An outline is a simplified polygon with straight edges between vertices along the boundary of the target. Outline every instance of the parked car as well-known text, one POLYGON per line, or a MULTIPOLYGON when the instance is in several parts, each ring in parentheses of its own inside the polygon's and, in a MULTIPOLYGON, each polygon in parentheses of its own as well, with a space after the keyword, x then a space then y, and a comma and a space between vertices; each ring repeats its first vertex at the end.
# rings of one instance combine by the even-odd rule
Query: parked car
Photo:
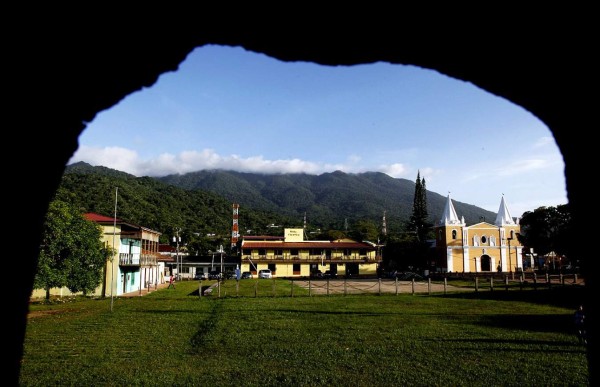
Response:
POLYGON ((241 279, 251 279, 253 278, 253 274, 249 271, 248 271, 241 273, 241 279))
POLYGON ((260 269, 258 275, 259 278, 268 279, 272 278, 272 273, 270 269, 260 269))
POLYGON ((311 270, 310 277, 313 278, 323 278, 323 272, 322 274, 321 270, 313 270, 312 272, 311 270))
POLYGON ((221 279, 221 273, 217 271, 210 271, 208 275, 208 279, 213 280, 217 280, 221 279))
POLYGON ((337 278, 337 273, 330 270, 326 270, 322 277, 324 278, 328 278, 333 279, 337 278))
POLYGON ((196 280, 207 280, 208 278, 207 274, 203 272, 197 272, 194 278, 196 280))

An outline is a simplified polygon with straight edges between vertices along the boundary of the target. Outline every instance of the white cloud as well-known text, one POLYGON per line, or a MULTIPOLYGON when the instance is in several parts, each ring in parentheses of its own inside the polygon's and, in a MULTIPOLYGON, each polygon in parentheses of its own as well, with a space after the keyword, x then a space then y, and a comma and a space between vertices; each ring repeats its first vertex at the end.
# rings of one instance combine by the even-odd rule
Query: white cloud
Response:
POLYGON ((298 173, 319 174, 336 170, 342 170, 349 173, 364 172, 360 170, 340 164, 322 164, 315 162, 307 161, 296 158, 290 159, 268 160, 261 156, 255 156, 244 158, 238 155, 222 156, 210 149, 205 149, 201 151, 184 151, 177 155, 164 153, 153 159, 147 160, 141 160, 137 152, 123 148, 114 147, 106 148, 96 148, 82 145, 68 163, 83 161, 98 166, 103 166, 132 174, 138 176, 162 176, 170 174, 182 174, 209 169, 217 169, 232 170, 244 172, 267 173, 298 173))
POLYGON ((136 167, 138 162, 139 157, 136 151, 120 147, 111 147, 99 148, 82 145, 78 149, 69 162, 69 164, 80 161, 84 161, 93 165, 99 165, 125 172, 138 176, 136 167))
MULTIPOLYGON (((395 178, 416 178, 416 172, 401 163, 383 164, 373 168, 355 165, 359 157, 349 156, 349 164, 326 164, 304 160, 297 158, 273 160, 266 159, 262 156, 253 156, 244 158, 238 155, 221 156, 212 149, 205 149, 201 151, 184 151, 177 155, 164 153, 155 158, 147 160, 142 160, 136 151, 119 147, 107 147, 103 148, 86 146, 81 146, 68 163, 83 161, 96 166, 103 166, 132 174, 136 176, 162 176, 170 174, 183 174, 203 170, 218 169, 257 173, 296 173, 319 174, 339 170, 349 173, 359 173, 371 171, 378 171, 395 178), (414 172, 415 176, 408 176, 414 172)), ((428 181, 441 172, 429 167, 420 170, 422 177, 427 177, 428 181)))
MULTIPOLYGON (((407 173, 408 171, 404 164, 398 163, 393 163, 395 164, 387 165, 381 165, 376 169, 390 176, 395 178, 399 178, 404 177, 407 173)), ((416 174, 415 177, 416 179, 416 174)))

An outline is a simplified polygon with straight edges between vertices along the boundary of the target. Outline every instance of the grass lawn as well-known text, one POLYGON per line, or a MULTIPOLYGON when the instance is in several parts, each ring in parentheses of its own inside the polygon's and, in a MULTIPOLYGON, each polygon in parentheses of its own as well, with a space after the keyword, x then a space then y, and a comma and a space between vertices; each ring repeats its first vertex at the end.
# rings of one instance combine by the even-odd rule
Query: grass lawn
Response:
POLYGON ((115 298, 112 312, 110 299, 81 299, 55 304, 31 303, 27 328, 20 382, 21 386, 73 385, 83 386, 166 385, 226 386, 230 385, 289 386, 343 385, 348 386, 434 385, 459 386, 588 385, 588 372, 585 347, 579 344, 574 333, 572 315, 578 303, 578 291, 574 288, 530 291, 449 293, 445 295, 384 294, 308 296, 305 289, 291 290, 285 282, 240 280, 240 288, 224 286, 220 298, 214 289, 212 296, 198 297, 198 282, 181 282, 173 289, 158 290, 144 297, 115 298))

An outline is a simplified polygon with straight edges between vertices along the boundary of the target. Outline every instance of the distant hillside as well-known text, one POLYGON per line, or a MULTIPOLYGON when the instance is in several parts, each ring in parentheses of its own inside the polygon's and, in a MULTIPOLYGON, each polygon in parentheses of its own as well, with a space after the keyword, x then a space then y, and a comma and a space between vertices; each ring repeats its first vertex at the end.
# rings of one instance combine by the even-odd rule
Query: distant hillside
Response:
MULTIPOLYGON (((301 220, 305 213, 309 224, 331 229, 342 229, 346 218, 350 222, 360 219, 370 219, 380 224, 385 210, 388 229, 391 232, 401 230, 412 214, 415 184, 412 180, 393 178, 383 173, 371 172, 356 174, 349 174, 338 171, 319 175, 295 174, 286 174, 272 175, 215 170, 206 170, 179 175, 170 175, 156 179, 165 183, 190 190, 202 190, 215 193, 243 207, 277 212, 301 220)), ((481 208, 461 202, 453 201, 457 213, 465 218, 467 224, 477 223, 483 219, 494 222, 496 214, 481 208)), ((446 197, 427 190, 428 212, 432 223, 440 219, 446 202, 446 197)))
MULTIPOLYGON (((273 223, 285 227, 302 227, 305 213, 309 229, 344 230, 346 223, 351 225, 358 220, 370 220, 380 225, 385 210, 388 233, 401 232, 412 213, 415 183, 409 180, 393 178, 383 173, 373 172, 349 174, 338 171, 319 175, 297 174, 285 174, 273 175, 216 170, 194 172, 181 175, 170 175, 158 178, 139 177, 104 167, 94 167, 86 163, 77 163, 67 166, 63 180, 64 187, 79 194, 73 200, 88 210, 110 215, 114 209, 114 187, 118 185, 121 194, 120 217, 166 232, 175 225, 192 222, 194 228, 203 231, 229 234, 231 226, 231 203, 240 204, 240 232, 250 228, 256 232, 273 223)), ((469 204, 453 201, 456 211, 470 225, 484 219, 493 223, 497 214, 469 204)), ((428 210, 431 222, 435 223, 441 216, 447 198, 432 191, 427 191, 428 210)))
MULTIPOLYGON (((232 202, 216 194, 201 190, 187 190, 170 185, 149 177, 139 177, 104 167, 94 167, 85 163, 78 163, 66 167, 57 196, 71 203, 83 212, 95 212, 108 216, 113 216, 115 209, 115 191, 118 186, 118 206, 117 217, 133 223, 153 229, 164 234, 162 242, 167 242, 172 235, 175 227, 181 227, 184 233, 193 233, 201 235, 212 234, 225 238, 230 238, 232 223, 232 202)), ((250 209, 246 207, 239 210, 239 222, 249 229, 264 230, 267 224, 290 224, 292 220, 279 214, 250 209)))

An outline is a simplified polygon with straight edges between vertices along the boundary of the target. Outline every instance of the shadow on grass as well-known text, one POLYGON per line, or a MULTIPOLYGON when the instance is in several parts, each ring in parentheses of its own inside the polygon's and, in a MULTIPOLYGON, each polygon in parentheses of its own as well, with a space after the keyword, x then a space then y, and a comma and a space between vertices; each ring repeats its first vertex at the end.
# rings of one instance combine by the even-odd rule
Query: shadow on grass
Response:
POLYGON ((513 290, 507 291, 503 288, 498 288, 494 290, 486 289, 471 292, 467 292, 442 294, 434 294, 430 297, 440 297, 462 299, 478 299, 528 302, 543 305, 549 305, 558 307, 562 307, 575 310, 585 299, 586 288, 579 286, 557 287, 549 289, 527 290, 513 290))
POLYGON ((476 324, 483 324, 490 327, 495 327, 507 329, 541 332, 552 332, 573 333, 575 336, 575 331, 572 316, 568 315, 521 315, 498 315, 480 316, 476 324))

